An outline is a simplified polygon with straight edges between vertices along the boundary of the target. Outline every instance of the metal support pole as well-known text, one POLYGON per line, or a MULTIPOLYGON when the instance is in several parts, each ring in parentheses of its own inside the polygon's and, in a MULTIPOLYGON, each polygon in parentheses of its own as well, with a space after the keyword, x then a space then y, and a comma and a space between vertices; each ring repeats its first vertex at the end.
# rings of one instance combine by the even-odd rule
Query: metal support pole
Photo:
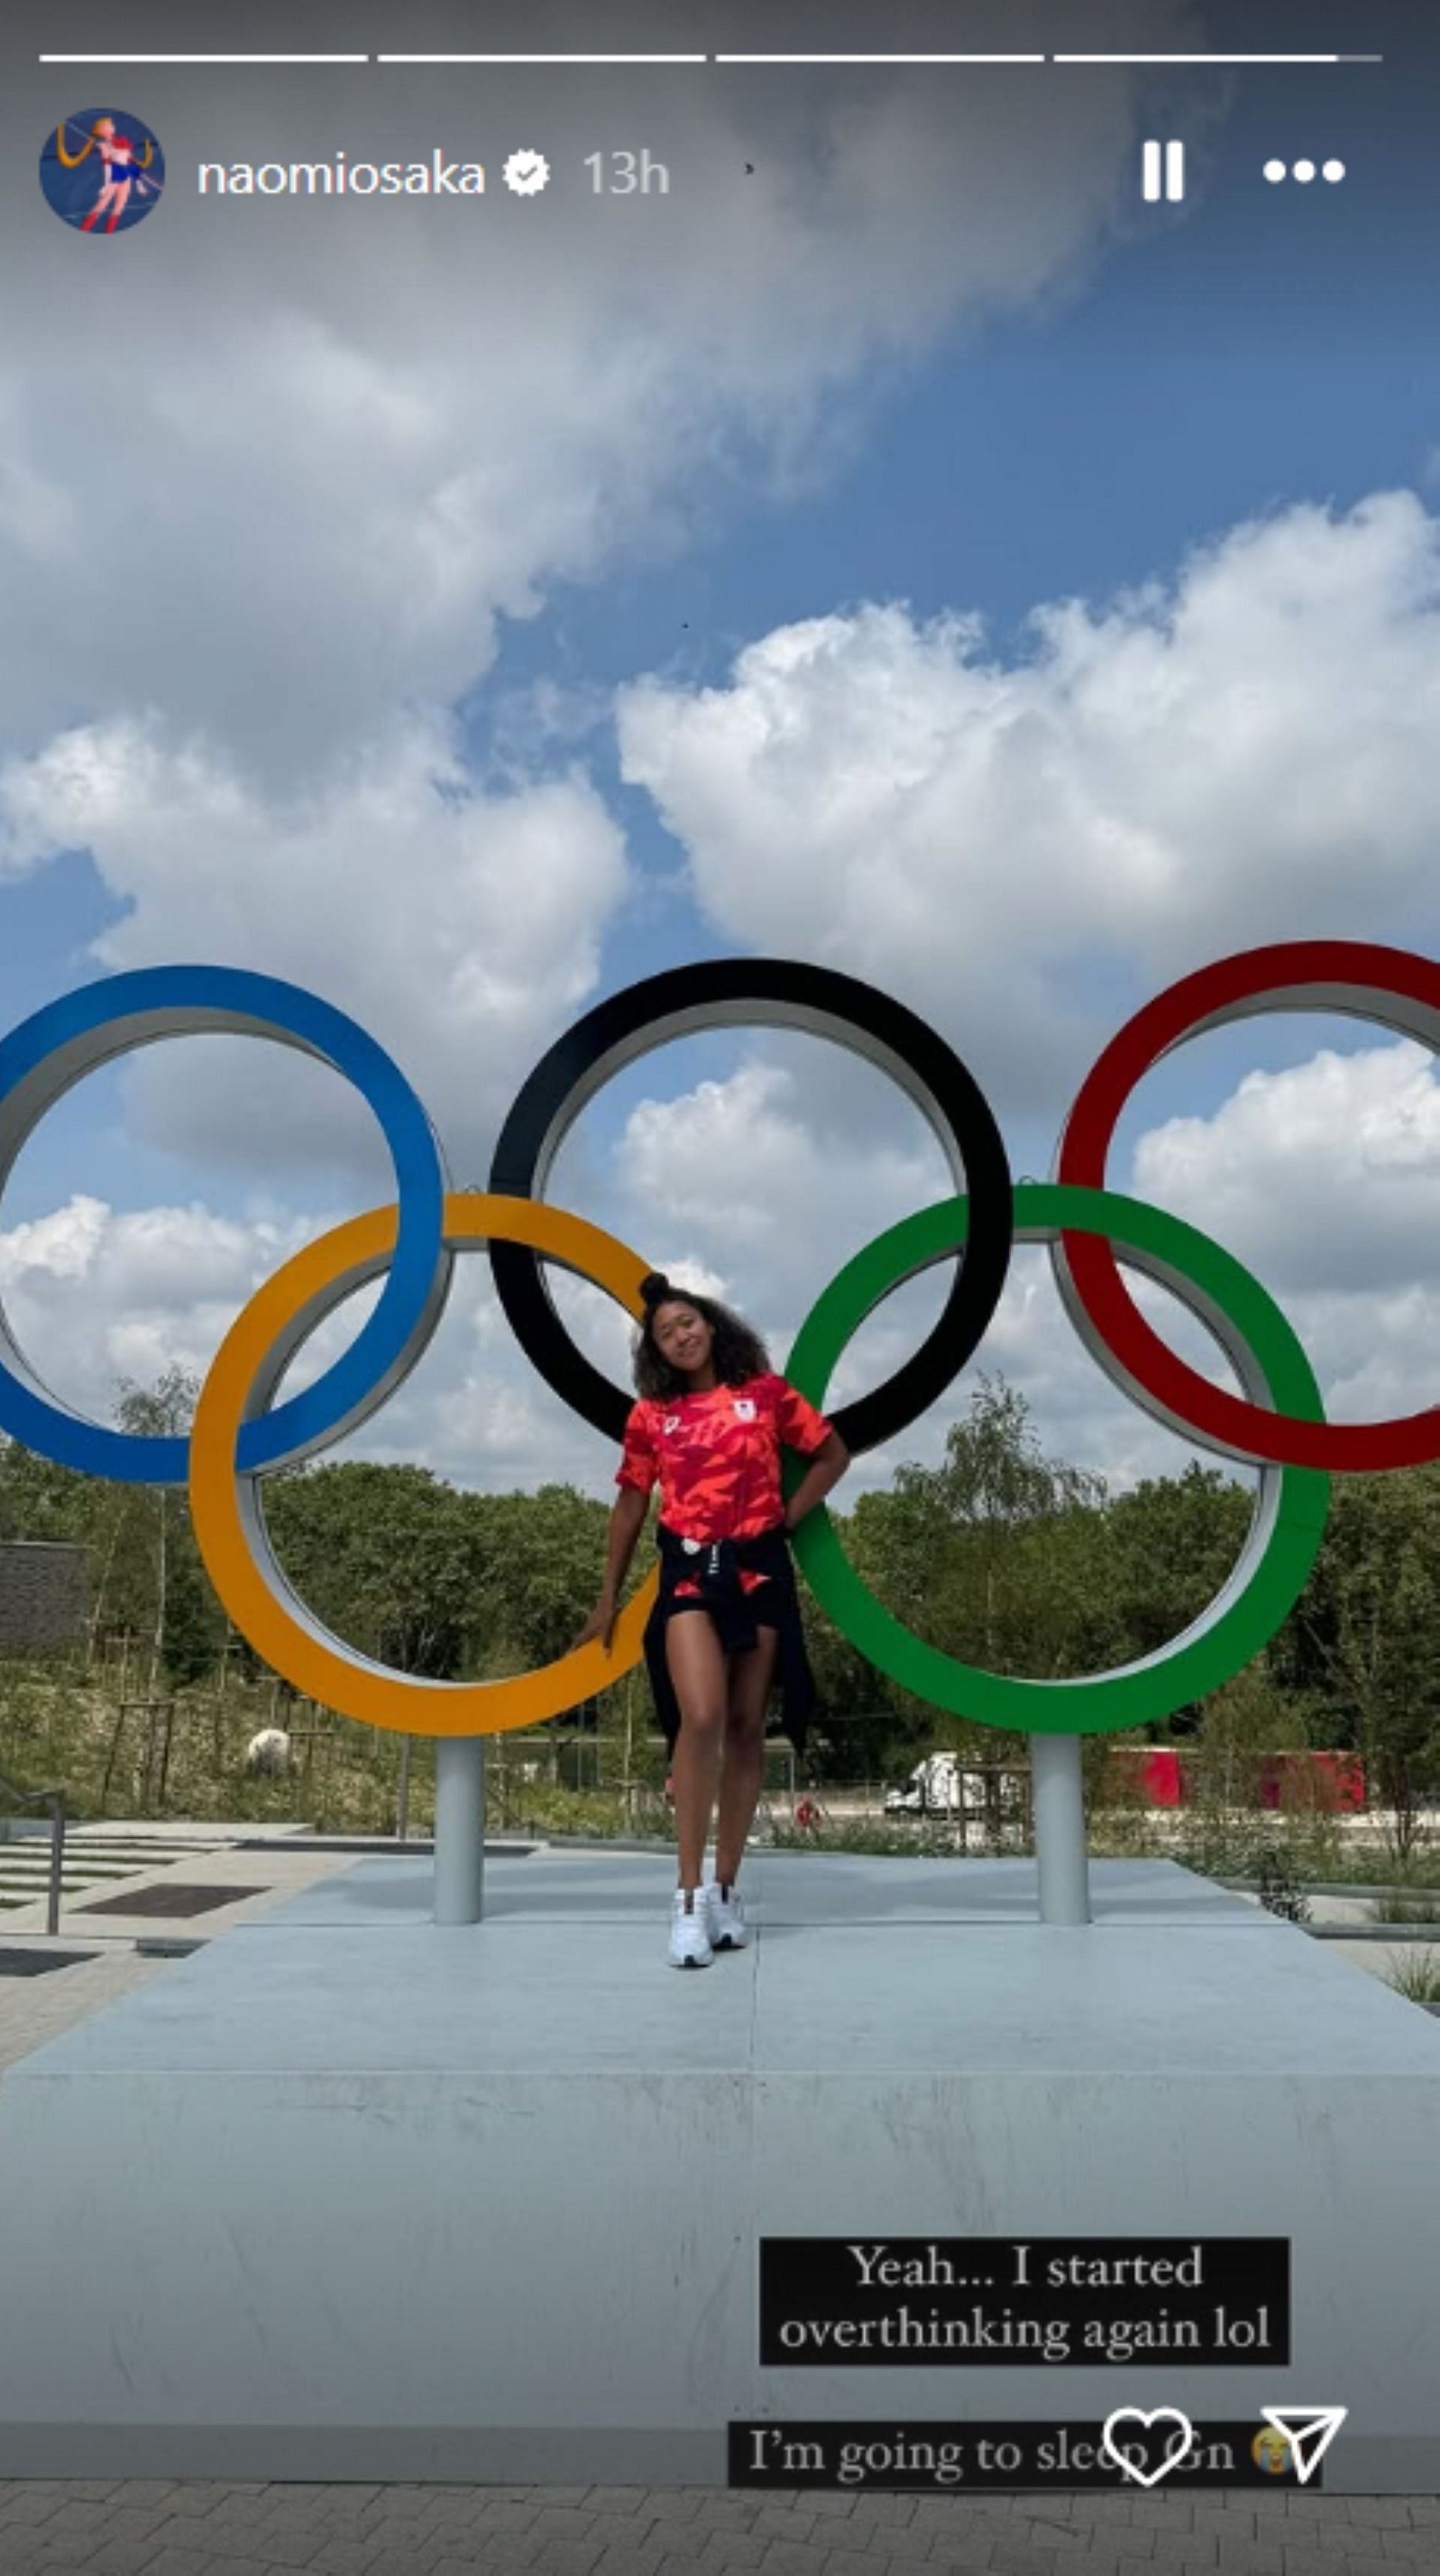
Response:
POLYGON ((49 1798, 52 1832, 50 1873, 48 1889, 47 1932, 52 1937, 58 1934, 62 1899, 64 1844, 66 1815, 63 1794, 49 1798))
POLYGON ((1078 1926, 1091 1922, 1088 1880, 1088 1854, 1080 1737, 1037 1733, 1031 1737, 1033 1771, 1035 1831, 1039 1876, 1040 1920, 1046 1924, 1078 1926))
POLYGON ((441 1737, 436 1740, 434 1919, 439 1926, 477 1923, 483 1916, 483 1846, 485 1798, 485 1738, 441 1737))
POLYGON ((407 1840, 408 1830, 410 1781, 413 1737, 407 1734, 401 1738, 397 1791, 396 1837, 399 1841, 407 1840))

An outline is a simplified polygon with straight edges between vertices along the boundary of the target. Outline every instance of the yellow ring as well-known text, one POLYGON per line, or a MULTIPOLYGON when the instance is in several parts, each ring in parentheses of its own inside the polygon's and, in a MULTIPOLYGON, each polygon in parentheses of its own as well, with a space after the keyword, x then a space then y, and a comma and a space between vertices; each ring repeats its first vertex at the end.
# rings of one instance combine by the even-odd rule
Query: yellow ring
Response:
MULTIPOLYGON (((279 1342, 293 1348, 313 1326, 357 1281, 377 1273, 394 1250, 399 1212, 392 1204, 352 1220, 303 1250, 261 1287, 234 1323, 213 1362, 199 1399, 191 1437, 190 1505, 197 1541, 214 1589, 237 1629, 271 1667, 304 1694, 362 1723, 413 1734, 463 1736, 511 1731, 548 1720, 611 1684, 638 1662, 659 1579, 657 1569, 617 1618, 610 1652, 597 1640, 530 1674, 484 1683, 450 1683, 399 1674, 348 1649, 305 1615, 267 1547, 254 1476, 236 1474, 238 1431, 279 1342)), ((603 1230, 547 1203, 478 1192, 446 1196, 443 1237, 450 1250, 480 1249, 492 1235, 528 1246, 606 1290, 637 1319, 644 1311, 638 1289, 649 1265, 603 1230)), ((411 1365, 425 1342, 419 1334, 411 1365)))

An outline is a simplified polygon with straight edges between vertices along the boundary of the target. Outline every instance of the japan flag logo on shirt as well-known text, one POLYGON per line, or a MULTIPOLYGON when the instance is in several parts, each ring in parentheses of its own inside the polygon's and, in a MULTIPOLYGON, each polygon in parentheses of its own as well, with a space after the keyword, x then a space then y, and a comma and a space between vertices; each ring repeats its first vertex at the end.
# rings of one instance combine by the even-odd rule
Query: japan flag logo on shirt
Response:
POLYGON ((752 1421, 756 1418, 757 1408, 754 1399, 735 1399, 733 1403, 733 1412, 736 1419, 742 1421, 752 1421))

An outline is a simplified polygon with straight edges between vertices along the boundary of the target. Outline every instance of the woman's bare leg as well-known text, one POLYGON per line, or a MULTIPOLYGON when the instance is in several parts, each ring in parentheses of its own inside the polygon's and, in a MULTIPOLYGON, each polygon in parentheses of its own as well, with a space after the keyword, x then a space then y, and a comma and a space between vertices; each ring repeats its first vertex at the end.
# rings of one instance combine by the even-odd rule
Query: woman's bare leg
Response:
POLYGON ((679 1704, 682 1720, 672 1767, 680 1888, 694 1889, 701 1885, 704 1853, 714 1807, 728 1708, 726 1664, 710 1615, 702 1611, 688 1611, 670 1617, 666 1631, 667 1664, 679 1704))
POLYGON ((763 1627, 757 1630, 757 1646, 747 1655, 736 1657, 731 1665, 717 1828, 715 1877, 718 1884, 728 1887, 737 1878, 763 1780, 766 1713, 777 1652, 777 1631, 763 1627))

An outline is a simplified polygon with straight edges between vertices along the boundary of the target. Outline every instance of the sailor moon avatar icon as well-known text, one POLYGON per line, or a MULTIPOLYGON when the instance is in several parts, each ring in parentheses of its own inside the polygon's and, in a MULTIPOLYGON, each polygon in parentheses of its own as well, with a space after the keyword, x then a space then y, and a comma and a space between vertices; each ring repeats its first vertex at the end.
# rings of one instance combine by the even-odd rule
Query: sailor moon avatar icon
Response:
POLYGON ((119 110, 97 109, 62 118, 47 136, 40 158, 40 182, 51 209, 72 228, 85 232, 110 234, 132 228, 159 204, 164 185, 164 157, 156 137, 141 120, 119 110))

